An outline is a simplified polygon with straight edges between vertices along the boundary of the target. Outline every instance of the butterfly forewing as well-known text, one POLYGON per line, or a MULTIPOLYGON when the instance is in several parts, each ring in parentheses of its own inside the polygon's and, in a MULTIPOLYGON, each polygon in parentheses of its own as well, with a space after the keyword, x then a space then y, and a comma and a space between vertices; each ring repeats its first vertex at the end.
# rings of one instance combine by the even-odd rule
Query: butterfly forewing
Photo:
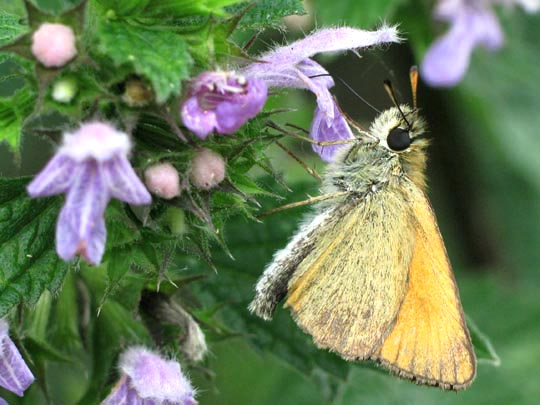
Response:
POLYGON ((336 352, 346 359, 363 359, 369 357, 383 342, 394 323, 406 289, 408 270, 412 255, 414 236, 411 216, 404 200, 400 195, 385 190, 381 190, 351 204, 349 209, 341 215, 339 221, 320 231, 313 249, 298 266, 289 283, 289 296, 286 304, 291 308, 294 317, 303 330, 312 335, 316 345, 336 352), (352 248, 356 254, 349 254, 352 248))

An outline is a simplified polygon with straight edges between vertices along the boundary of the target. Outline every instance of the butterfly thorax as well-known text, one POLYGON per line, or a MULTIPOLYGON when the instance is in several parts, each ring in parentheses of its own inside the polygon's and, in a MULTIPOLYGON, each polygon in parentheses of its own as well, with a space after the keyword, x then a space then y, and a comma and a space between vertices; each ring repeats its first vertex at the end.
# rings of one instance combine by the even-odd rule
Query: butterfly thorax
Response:
POLYGON ((357 142, 340 150, 334 162, 328 167, 323 185, 324 192, 348 191, 361 196, 369 193, 373 193, 388 187, 399 187, 401 182, 409 179, 424 191, 426 187, 425 172, 427 158, 425 151, 428 141, 421 136, 425 131, 425 123, 416 111, 403 104, 400 108, 404 115, 395 107, 385 111, 375 119, 368 132, 360 135, 357 142), (404 141, 396 140, 395 135, 399 137, 406 137, 404 141), (399 149, 394 151, 392 147, 399 149))

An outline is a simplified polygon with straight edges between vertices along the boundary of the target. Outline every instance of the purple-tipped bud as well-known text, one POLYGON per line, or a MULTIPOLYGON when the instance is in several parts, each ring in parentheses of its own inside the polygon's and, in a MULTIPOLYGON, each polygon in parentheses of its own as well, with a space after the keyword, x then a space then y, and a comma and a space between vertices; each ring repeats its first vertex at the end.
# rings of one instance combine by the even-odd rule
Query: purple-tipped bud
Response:
POLYGON ((178 362, 164 359, 157 354, 142 347, 132 347, 122 354, 120 361, 121 378, 101 405, 140 405, 147 404, 180 405, 196 405, 195 392, 190 382, 184 375, 178 362))
POLYGON ((224 180, 226 171, 225 162, 222 156, 211 150, 204 148, 200 148, 192 160, 190 177, 192 182, 195 187, 204 190, 208 190, 216 186, 224 180))
POLYGON ((164 199, 171 199, 180 195, 181 191, 179 174, 175 167, 168 163, 161 163, 148 167, 145 171, 145 184, 150 192, 164 199))
POLYGON ((65 134, 63 144, 57 153, 27 187, 30 197, 43 197, 62 193, 66 193, 66 201, 61 211, 56 230, 56 247, 58 255, 65 260, 70 260, 76 255, 80 255, 91 264, 99 264, 104 252, 106 237, 104 214, 107 205, 112 197, 133 205, 145 205, 151 203, 151 196, 135 173, 126 157, 131 147, 128 135, 117 130, 107 123, 93 122, 82 124, 77 131, 65 134))
POLYGON ((194 79, 188 97, 180 109, 184 125, 199 137, 204 139, 214 130, 221 134, 231 134, 238 130, 245 122, 258 114, 264 105, 267 97, 267 86, 263 80, 253 79, 231 72, 204 72, 194 79))
POLYGON ((22 357, 16 346, 10 338, 8 333, 9 329, 8 323, 4 319, 0 319, 0 343, 1 347, 0 360, 0 386, 22 397, 24 392, 34 381, 34 377, 22 357))
POLYGON ((32 53, 40 63, 49 68, 57 68, 65 65, 77 55, 76 42, 74 33, 71 27, 62 24, 54 23, 44 23, 35 31, 32 37, 32 53))

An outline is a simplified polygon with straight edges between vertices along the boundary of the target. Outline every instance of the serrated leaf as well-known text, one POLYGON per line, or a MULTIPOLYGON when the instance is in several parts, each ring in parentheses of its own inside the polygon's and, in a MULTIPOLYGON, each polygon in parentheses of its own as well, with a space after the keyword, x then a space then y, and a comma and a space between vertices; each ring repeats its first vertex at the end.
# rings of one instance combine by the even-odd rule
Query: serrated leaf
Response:
POLYGON ((152 0, 97 0, 96 2, 102 7, 105 12, 113 11, 116 17, 123 16, 133 16, 137 15, 143 11, 152 0))
POLYGON ((19 16, 10 14, 0 9, 0 47, 12 41, 19 36, 23 34, 28 30, 27 26, 21 23, 21 17, 19 16))
POLYGON ((162 103, 171 95, 179 94, 181 89, 181 81, 189 76, 190 68, 192 61, 185 42, 181 36, 169 31, 156 31, 140 26, 134 26, 125 22, 103 21, 98 32, 100 42, 99 49, 102 53, 110 57, 117 66, 126 65, 131 65, 136 73, 147 78, 153 86, 158 103, 162 103))
POLYGON ((243 0, 155 0, 146 8, 145 13, 151 16, 160 17, 177 17, 201 16, 213 14, 214 15, 224 15, 225 13, 224 8, 231 5, 241 2, 243 0))
POLYGON ((0 99, 0 142, 6 141, 13 151, 18 153, 21 140, 21 132, 24 121, 33 110, 35 101, 35 95, 27 88, 23 88, 16 92, 12 97, 0 99))
MULTIPOLYGON (((282 18, 291 15, 301 15, 305 14, 303 3, 301 0, 259 0, 250 3, 255 5, 243 16, 239 23, 239 27, 244 28, 249 28, 259 30, 266 29, 270 27, 277 28, 283 27, 282 18)), ((228 7, 227 11, 232 14, 236 13, 251 2, 247 2, 240 5, 228 7)))
POLYGON ((55 252, 55 226, 61 202, 59 198, 31 199, 26 194, 27 177, 18 179, 0 179, 0 317, 4 316, 15 306, 21 303, 35 304, 45 289, 53 293, 59 289, 68 269, 68 264, 62 261, 55 252))

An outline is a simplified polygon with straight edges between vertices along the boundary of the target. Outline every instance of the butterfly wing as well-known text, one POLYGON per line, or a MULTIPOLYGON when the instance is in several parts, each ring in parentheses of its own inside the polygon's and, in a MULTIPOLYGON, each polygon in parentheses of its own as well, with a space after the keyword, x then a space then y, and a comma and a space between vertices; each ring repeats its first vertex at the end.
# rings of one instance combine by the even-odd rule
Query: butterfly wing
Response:
POLYGON ((340 214, 339 220, 319 232, 319 238, 309 254, 299 263, 290 281, 286 306, 290 307, 295 320, 304 331, 312 335, 315 343, 322 348, 327 348, 338 353, 346 359, 364 359, 369 357, 383 342, 394 323, 405 293, 408 269, 412 254, 414 238, 411 216, 401 195, 387 190, 383 190, 356 201, 349 210, 340 214))
POLYGON ((249 310, 260 317, 266 320, 270 320, 278 304, 287 295, 288 284, 289 280, 301 261, 307 256, 327 229, 335 225, 339 218, 341 212, 348 210, 348 205, 339 205, 335 207, 327 207, 321 210, 315 215, 310 215, 304 220, 295 236, 290 240, 286 247, 275 254, 273 260, 266 268, 263 274, 258 281, 255 288, 255 296, 249 306, 249 310))
POLYGON ((392 330, 378 351, 372 358, 399 375, 426 384, 439 386, 445 389, 463 389, 470 385, 475 376, 476 360, 464 317, 455 280, 452 273, 445 247, 430 204, 423 192, 411 183, 406 189, 407 199, 410 203, 414 217, 415 246, 409 273, 407 291, 395 324, 392 330))

